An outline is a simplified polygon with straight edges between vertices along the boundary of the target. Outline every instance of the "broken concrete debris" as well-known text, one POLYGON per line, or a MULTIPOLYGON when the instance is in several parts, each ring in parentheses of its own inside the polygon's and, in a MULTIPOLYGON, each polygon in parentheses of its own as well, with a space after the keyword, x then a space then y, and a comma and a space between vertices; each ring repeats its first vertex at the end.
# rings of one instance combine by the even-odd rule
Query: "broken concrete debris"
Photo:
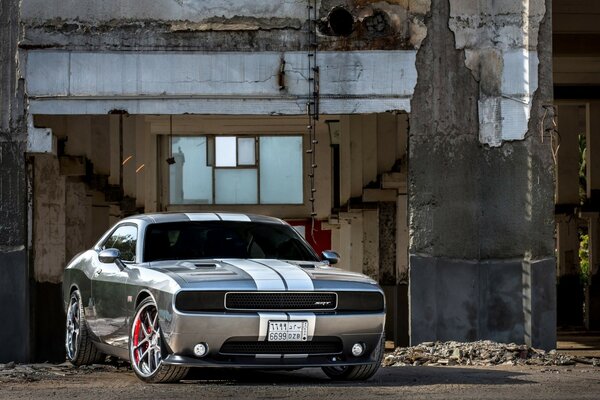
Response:
POLYGON ((383 366, 405 366, 410 365, 414 366, 455 365, 469 366, 516 365, 538 365, 542 366, 555 365, 567 365, 584 364, 600 367, 600 359, 596 358, 576 357, 559 353, 553 350, 547 352, 543 350, 533 348, 526 345, 506 344, 486 340, 466 343, 452 341, 444 342, 426 342, 410 347, 400 347, 384 357, 383 366))
POLYGON ((29 364, 18 364, 11 362, 4 364, 0 364, 0 382, 15 381, 36 381, 68 376, 86 374, 94 372, 110 372, 125 371, 129 370, 129 364, 119 360, 111 358, 107 364, 96 364, 79 367, 75 367, 71 364, 67 362, 60 364, 45 363, 29 364))

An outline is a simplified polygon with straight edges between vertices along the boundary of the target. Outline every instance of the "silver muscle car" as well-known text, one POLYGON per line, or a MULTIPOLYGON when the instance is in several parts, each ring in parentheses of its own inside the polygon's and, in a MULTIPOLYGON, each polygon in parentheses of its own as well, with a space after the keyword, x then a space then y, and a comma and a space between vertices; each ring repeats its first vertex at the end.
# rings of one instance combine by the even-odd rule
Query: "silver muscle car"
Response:
POLYGON ((93 248, 78 255, 68 265, 64 273, 63 290, 67 318, 65 343, 68 360, 77 366, 97 362, 107 354, 129 360, 136 375, 145 382, 173 382, 182 379, 191 367, 240 367, 288 369, 319 366, 332 379, 361 380, 370 378, 380 366, 384 348, 385 305, 383 292, 376 282, 365 276, 331 267, 339 258, 335 252, 323 252, 321 258, 293 228, 281 220, 264 216, 228 213, 161 213, 135 216, 120 221, 99 240, 93 248))

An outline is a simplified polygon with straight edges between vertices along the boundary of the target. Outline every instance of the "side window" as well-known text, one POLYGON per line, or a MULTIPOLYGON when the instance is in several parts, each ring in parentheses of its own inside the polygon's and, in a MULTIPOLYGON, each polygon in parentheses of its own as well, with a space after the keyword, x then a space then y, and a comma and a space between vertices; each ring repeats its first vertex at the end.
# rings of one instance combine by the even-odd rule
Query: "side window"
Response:
POLYGON ((124 261, 135 261, 137 237, 138 236, 137 227, 130 225, 125 225, 116 229, 113 233, 107 240, 104 245, 104 249, 115 248, 119 250, 121 254, 121 259, 124 261))

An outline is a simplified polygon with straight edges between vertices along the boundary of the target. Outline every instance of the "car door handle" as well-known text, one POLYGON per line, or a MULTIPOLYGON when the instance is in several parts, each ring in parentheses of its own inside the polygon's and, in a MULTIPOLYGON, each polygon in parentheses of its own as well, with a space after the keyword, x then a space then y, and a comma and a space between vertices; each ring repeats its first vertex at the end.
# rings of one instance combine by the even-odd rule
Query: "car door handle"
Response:
POLYGON ((97 276, 101 274, 102 273, 102 269, 97 269, 95 272, 95 276, 97 276))

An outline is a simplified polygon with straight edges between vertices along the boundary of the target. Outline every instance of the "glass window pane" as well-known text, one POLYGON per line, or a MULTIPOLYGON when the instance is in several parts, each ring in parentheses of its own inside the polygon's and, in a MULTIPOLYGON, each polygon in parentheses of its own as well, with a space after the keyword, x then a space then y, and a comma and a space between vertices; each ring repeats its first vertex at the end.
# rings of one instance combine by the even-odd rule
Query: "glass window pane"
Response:
POLYGON ((206 162, 207 153, 206 148, 207 142, 206 137, 174 137, 172 147, 173 156, 175 160, 174 164, 170 165, 170 178, 169 182, 170 194, 170 204, 212 204, 212 167, 208 166, 206 162))
POLYGON ((215 169, 215 203, 220 204, 257 204, 258 199, 257 192, 257 169, 215 169))
POLYGON ((238 165, 256 165, 255 146, 255 138, 238 138, 238 165))
POLYGON ((215 166, 220 167, 236 167, 236 141, 237 143, 236 137, 215 137, 215 166))
POLYGON ((125 261, 135 261, 137 234, 137 230, 136 226, 126 225, 118 228, 115 231, 106 242, 104 246, 105 249, 111 248, 115 248, 119 250, 121 255, 121 259, 125 261))
POLYGON ((261 204, 303 204, 302 156, 303 152, 302 145, 302 137, 298 136, 274 136, 272 137, 261 137, 259 141, 260 173, 260 196, 261 204))

